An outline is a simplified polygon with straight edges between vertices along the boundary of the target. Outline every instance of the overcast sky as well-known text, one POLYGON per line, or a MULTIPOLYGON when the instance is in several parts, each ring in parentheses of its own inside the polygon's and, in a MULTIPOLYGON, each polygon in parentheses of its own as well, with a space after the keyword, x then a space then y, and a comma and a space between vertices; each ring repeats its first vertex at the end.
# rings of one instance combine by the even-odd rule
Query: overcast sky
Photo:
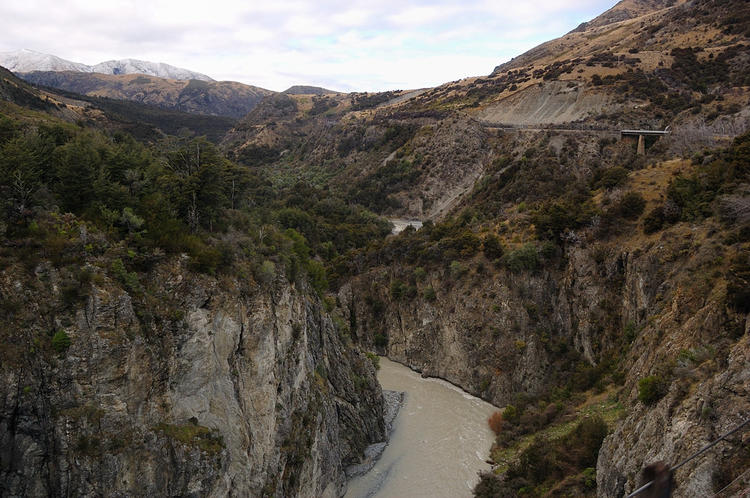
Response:
POLYGON ((280 91, 294 84, 316 85, 343 91, 368 91, 428 87, 469 76, 489 74, 495 66, 547 40, 563 34, 614 5, 616 0, 311 0, 286 1, 272 0, 135 1, 115 0, 1 0, 0 5, 0 52, 27 48, 88 64, 125 57, 166 63, 200 72, 220 80, 232 80, 280 91))

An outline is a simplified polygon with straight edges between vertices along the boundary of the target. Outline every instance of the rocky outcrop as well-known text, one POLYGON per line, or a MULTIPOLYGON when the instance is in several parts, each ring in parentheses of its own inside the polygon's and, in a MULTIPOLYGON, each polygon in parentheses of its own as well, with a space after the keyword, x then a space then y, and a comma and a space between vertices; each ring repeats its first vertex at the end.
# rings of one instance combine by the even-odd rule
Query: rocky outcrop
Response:
POLYGON ((54 306, 60 298, 61 278, 56 269, 41 263, 32 278, 25 278, 22 269, 11 267, 0 273, 0 296, 15 296, 16 311, 6 312, 0 394, 0 493, 4 496, 298 496, 302 497, 341 496, 345 487, 345 467, 359 462, 366 446, 384 439, 383 398, 370 361, 343 340, 316 299, 281 277, 269 287, 250 286, 235 278, 198 276, 176 263, 160 267, 147 287, 161 290, 134 297, 106 277, 91 287, 88 297, 71 307, 54 306), (65 331, 70 342, 52 341, 57 350, 49 348, 49 331, 65 331))
POLYGON ((544 125, 569 123, 600 114, 611 105, 612 97, 604 93, 598 92, 581 84, 568 84, 557 80, 543 84, 530 86, 509 96, 497 103, 489 105, 477 113, 477 119, 487 124, 498 126, 544 126, 544 125))
MULTIPOLYGON (((605 441, 600 451, 597 469, 598 497, 618 497, 637 489, 641 483, 641 471, 647 464, 662 461, 673 467, 722 435, 730 431, 746 420, 750 411, 750 342, 746 333, 722 362, 721 370, 710 372, 681 371, 680 375, 693 377, 672 384, 666 396, 653 408, 636 403, 627 417, 605 441)), ((677 470, 674 479, 677 485, 674 497, 714 496, 716 482, 722 488, 727 484, 728 466, 742 454, 742 432, 677 470)), ((702 365, 703 370, 716 369, 719 365, 702 365)))

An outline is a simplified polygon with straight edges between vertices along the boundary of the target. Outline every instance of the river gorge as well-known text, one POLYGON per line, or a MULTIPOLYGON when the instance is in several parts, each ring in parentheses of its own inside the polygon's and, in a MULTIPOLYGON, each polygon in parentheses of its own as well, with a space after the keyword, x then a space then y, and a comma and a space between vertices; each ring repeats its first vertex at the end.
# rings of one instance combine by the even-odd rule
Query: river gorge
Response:
POLYGON ((440 379, 426 378, 398 363, 381 357, 378 378, 384 390, 405 391, 404 402, 395 420, 389 443, 380 458, 369 472, 350 481, 347 490, 346 498, 387 497, 409 496, 414 497, 469 497, 478 479, 478 472, 489 469, 486 461, 494 437, 487 424, 487 419, 497 408, 440 379))

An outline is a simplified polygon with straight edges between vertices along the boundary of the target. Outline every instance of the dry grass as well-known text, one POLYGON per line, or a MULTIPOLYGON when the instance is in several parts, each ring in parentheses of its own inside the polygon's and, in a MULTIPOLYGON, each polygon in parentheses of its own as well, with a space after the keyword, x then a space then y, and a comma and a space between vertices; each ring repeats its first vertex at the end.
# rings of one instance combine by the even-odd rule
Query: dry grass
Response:
POLYGON ((658 163, 644 169, 631 172, 628 178, 628 184, 631 189, 641 194, 647 202, 647 211, 663 201, 667 187, 673 178, 680 174, 684 174, 689 173, 692 168, 690 161, 682 159, 676 159, 658 163))

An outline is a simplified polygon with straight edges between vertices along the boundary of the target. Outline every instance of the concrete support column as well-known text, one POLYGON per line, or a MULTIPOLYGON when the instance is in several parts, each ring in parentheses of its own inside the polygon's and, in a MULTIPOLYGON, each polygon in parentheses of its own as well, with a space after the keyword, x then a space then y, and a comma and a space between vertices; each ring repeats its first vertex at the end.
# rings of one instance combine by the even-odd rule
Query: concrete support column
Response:
POLYGON ((639 135, 638 138, 637 151, 637 155, 645 155, 645 139, 644 135, 639 135))

